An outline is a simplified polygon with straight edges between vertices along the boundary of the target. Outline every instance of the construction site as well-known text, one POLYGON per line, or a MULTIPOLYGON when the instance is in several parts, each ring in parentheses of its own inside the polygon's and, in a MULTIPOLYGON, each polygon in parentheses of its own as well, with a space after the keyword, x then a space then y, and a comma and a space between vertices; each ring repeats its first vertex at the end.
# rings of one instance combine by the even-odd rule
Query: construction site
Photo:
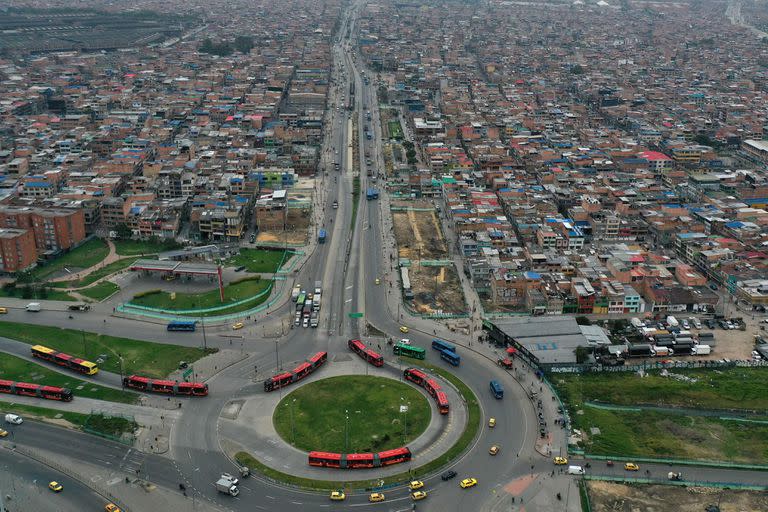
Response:
POLYGON ((704 512, 708 510, 733 511, 768 511, 768 495, 764 492, 744 490, 720 489, 705 487, 691 487, 660 485, 629 485, 590 480, 587 485, 592 512, 660 512, 673 510, 677 512, 704 512))
POLYGON ((300 186, 288 192, 284 191, 277 191, 267 196, 262 196, 257 202, 255 213, 255 223, 258 228, 257 243, 293 246, 301 246, 307 244, 312 215, 312 198, 314 191, 314 180, 299 181, 300 186))
POLYGON ((404 295, 414 311, 421 314, 466 313, 467 309, 460 282, 453 262, 450 258, 447 243, 442 233, 439 220, 433 205, 425 201, 401 201, 392 203, 391 210, 398 251, 400 266, 407 269, 408 282, 402 282, 404 295))

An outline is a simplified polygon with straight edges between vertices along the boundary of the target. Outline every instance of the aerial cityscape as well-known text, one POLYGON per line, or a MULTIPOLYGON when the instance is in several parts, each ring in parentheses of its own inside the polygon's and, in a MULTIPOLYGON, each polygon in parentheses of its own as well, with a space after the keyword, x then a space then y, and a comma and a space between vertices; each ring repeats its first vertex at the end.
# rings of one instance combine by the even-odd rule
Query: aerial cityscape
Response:
POLYGON ((0 494, 0 512, 284 511, 345 509, 452 512, 735 512, 768 510, 768 4, 754 0, 225 0, 9 0, 0 5, 0 494))

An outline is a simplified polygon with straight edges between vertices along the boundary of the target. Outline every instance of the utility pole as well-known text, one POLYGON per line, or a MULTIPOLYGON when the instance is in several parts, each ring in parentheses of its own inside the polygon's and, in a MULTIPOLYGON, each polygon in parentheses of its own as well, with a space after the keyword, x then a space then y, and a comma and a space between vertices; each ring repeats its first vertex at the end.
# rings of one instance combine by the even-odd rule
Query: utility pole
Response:
POLYGON ((203 338, 204 350, 207 350, 207 341, 205 329, 205 317, 201 317, 201 319, 203 338))
POLYGON ((279 364, 279 358, 278 345, 278 341, 276 338, 275 342, 275 346, 276 362, 276 369, 279 369, 280 365, 279 364))
POLYGON ((349 419, 348 410, 345 410, 345 452, 348 452, 348 433, 349 419))

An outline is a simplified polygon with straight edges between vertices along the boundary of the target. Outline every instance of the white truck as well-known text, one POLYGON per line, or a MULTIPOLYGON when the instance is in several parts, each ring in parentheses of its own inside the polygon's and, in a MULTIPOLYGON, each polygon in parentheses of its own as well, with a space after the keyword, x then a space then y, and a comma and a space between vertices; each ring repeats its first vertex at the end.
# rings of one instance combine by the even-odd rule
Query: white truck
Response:
POLYGON ((569 466, 568 467, 567 474, 572 475, 581 475, 585 474, 585 468, 581 466, 571 465, 569 466))
POLYGON ((671 327, 678 327, 679 325, 679 323, 677 319, 673 316, 667 316, 666 320, 667 324, 671 327))
POLYGON ((298 298, 301 292, 301 286, 300 284, 296 284, 293 288, 291 295, 291 299, 295 302, 298 298))
POLYGON ((319 281, 315 281, 315 285, 314 294, 317 295, 321 294, 322 290, 322 282, 318 280, 319 281))
POLYGON ((237 486, 233 484, 231 479, 223 477, 218 480, 215 484, 216 489, 220 492, 234 497, 239 494, 239 490, 237 486))
POLYGON ((709 345, 704 345, 698 344, 700 345, 695 345, 693 348, 693 354, 696 355, 709 355, 711 352, 711 346, 709 345))
POLYGON ((25 308, 27 312, 40 312, 42 309, 41 304, 37 302, 34 302, 27 304, 25 308))

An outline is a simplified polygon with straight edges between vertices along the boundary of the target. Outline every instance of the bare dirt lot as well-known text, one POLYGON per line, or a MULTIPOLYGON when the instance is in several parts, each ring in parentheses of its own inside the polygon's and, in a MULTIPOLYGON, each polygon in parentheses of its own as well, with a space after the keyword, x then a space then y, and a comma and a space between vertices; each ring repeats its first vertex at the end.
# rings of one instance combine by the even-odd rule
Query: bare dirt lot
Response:
POLYGON ((755 512, 768 510, 768 497, 765 493, 753 491, 724 490, 711 488, 666 486, 662 485, 626 485, 606 482, 588 481, 588 488, 592 512, 704 512, 707 506, 719 504, 721 512, 755 512))
MULTIPOLYGON (((409 259, 411 263, 409 275, 414 296, 414 308, 421 313, 429 314, 438 312, 451 313, 467 312, 459 278, 453 264, 449 263, 443 266, 427 266, 420 263, 429 260, 449 260, 449 252, 435 211, 408 211, 392 211, 395 235, 398 246, 399 258, 409 259)), ((394 202, 392 207, 421 208, 433 208, 429 202, 394 202)))
POLYGON ((307 243, 310 224, 311 214, 309 209, 289 208, 286 220, 286 231, 278 230, 271 230, 267 229, 260 231, 257 237, 257 242, 275 242, 293 244, 303 244, 307 243))

